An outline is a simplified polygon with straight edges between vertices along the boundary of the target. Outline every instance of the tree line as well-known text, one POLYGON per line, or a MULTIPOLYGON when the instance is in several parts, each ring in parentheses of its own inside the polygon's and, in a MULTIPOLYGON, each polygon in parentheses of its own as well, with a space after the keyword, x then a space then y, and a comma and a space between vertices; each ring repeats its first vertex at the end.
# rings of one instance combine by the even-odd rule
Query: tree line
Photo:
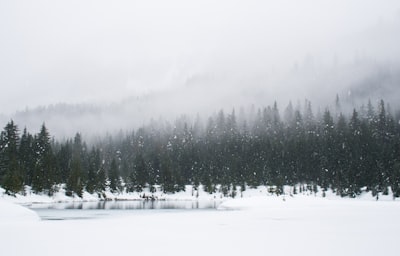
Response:
POLYGON ((10 195, 23 191, 26 184, 36 192, 54 193, 60 184, 64 184, 68 195, 76 194, 82 196, 83 191, 102 193, 109 188, 112 192, 131 191, 142 191, 147 188, 154 193, 156 184, 166 193, 184 190, 186 185, 192 184, 196 190, 201 184, 206 191, 212 193, 218 189, 225 195, 235 196, 237 187, 243 190, 249 186, 267 185, 274 186, 276 193, 281 193, 283 185, 308 184, 319 186, 325 191, 330 188, 339 195, 354 197, 360 194, 362 190, 371 191, 374 196, 381 192, 387 195, 389 186, 397 198, 400 194, 400 114, 392 115, 382 99, 376 107, 369 101, 367 105, 346 114, 341 111, 338 97, 334 109, 327 109, 314 115, 310 102, 306 101, 304 105, 294 107, 290 102, 281 116, 277 104, 251 111, 246 115, 237 115, 234 109, 228 115, 222 110, 211 116, 204 122, 198 117, 193 121, 186 117, 179 118, 174 122, 152 122, 133 131, 104 136, 89 146, 78 132, 73 138, 60 142, 51 137, 45 125, 34 136, 25 129, 21 132, 11 119, 0 134, 0 184, 10 195))

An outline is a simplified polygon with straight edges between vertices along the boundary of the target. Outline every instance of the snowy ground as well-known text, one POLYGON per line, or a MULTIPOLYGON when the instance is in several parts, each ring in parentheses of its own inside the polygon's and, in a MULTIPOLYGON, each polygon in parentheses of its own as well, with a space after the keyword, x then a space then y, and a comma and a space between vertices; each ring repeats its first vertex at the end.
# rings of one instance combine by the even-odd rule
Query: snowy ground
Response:
MULTIPOLYGON (((157 191, 151 194, 147 188, 141 193, 136 192, 130 193, 124 192, 116 193, 112 193, 109 191, 102 193, 102 199, 96 193, 92 194, 85 191, 82 197, 75 196, 66 196, 62 185, 58 187, 59 191, 50 196, 44 193, 40 194, 33 193, 30 187, 25 187, 25 195, 19 194, 12 196, 5 194, 5 190, 0 187, 0 199, 2 198, 8 201, 28 205, 34 203, 45 203, 68 202, 95 202, 100 200, 104 200, 104 196, 108 200, 142 200, 144 196, 153 196, 158 199, 163 200, 220 200, 224 201, 230 199, 230 197, 224 197, 218 188, 216 192, 211 194, 204 191, 201 187, 197 192, 191 185, 187 185, 184 191, 171 194, 166 194, 162 192, 159 186, 156 186, 157 191)), ((240 197, 273 196, 274 194, 269 191, 269 187, 265 186, 261 186, 252 189, 248 188, 241 193, 239 187, 236 192, 236 197, 240 197)), ((299 186, 297 186, 298 195, 311 196, 322 197, 322 191, 319 187, 316 194, 310 191, 306 191, 300 192, 299 186)), ((374 201, 377 199, 372 196, 371 192, 364 192, 356 199, 361 200, 374 201)), ((293 187, 285 185, 283 197, 298 196, 293 194, 293 187)), ((379 194, 379 201, 394 201, 389 187, 389 195, 385 195, 379 194)), ((325 197, 335 199, 342 199, 331 191, 327 191, 325 197)))
MULTIPOLYGON (((222 193, 218 192, 211 194, 201 189, 198 191, 193 189, 192 185, 187 185, 185 191, 183 191, 171 194, 167 194, 162 192, 159 186, 156 185, 157 191, 151 194, 147 188, 141 193, 135 192, 130 193, 124 192, 116 193, 112 193, 108 190, 103 193, 100 199, 96 193, 92 194, 85 191, 81 198, 76 195, 72 196, 66 196, 65 191, 62 187, 58 187, 59 191, 50 196, 44 193, 40 194, 33 193, 30 187, 26 187, 25 191, 25 195, 19 194, 12 196, 5 194, 5 190, 0 187, 0 198, 4 198, 8 201, 20 204, 45 203, 68 202, 93 202, 106 199, 107 200, 142 200, 144 196, 154 196, 154 198, 161 200, 224 200, 222 193)), ((262 194, 266 194, 266 187, 260 187, 260 190, 254 190, 244 191, 245 195, 252 195, 255 193, 262 194)))
POLYGON ((218 210, 210 211, 179 211, 159 212, 133 211, 131 215, 102 219, 51 221, 38 221, 37 216, 25 208, 11 203, 0 197, 0 246, 2 255, 144 255, 326 255, 397 255, 399 250, 398 235, 400 228, 400 202, 391 200, 380 201, 357 199, 341 199, 328 194, 327 198, 311 195, 302 195, 280 197, 260 195, 260 190, 253 190, 248 197, 224 201, 218 210))

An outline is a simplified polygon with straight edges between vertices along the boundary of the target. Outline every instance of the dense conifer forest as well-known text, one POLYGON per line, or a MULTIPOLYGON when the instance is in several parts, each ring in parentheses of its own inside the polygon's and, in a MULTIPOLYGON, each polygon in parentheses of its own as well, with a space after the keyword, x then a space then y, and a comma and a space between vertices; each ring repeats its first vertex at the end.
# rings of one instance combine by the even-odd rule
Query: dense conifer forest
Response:
POLYGON ((372 191, 374 196, 379 192, 388 193, 391 188, 395 197, 400 196, 400 113, 389 110, 382 99, 376 106, 370 102, 348 114, 342 113, 338 97, 335 106, 313 114, 311 102, 307 101, 301 106, 293 106, 291 102, 281 113, 276 104, 264 108, 254 109, 245 114, 234 111, 227 113, 221 110, 204 121, 198 117, 193 120, 184 116, 173 123, 163 122, 151 122, 134 131, 105 136, 88 145, 78 132, 74 138, 58 141, 52 138, 44 123, 38 134, 30 134, 25 127, 22 131, 12 120, 6 124, 0 136, 0 185, 10 194, 23 193, 25 185, 31 186, 33 191, 51 194, 63 183, 68 195, 76 194, 80 196, 84 190, 100 194, 109 188, 112 192, 154 190, 158 184, 164 192, 177 192, 185 189, 185 185, 191 184, 196 188, 201 184, 206 191, 211 193, 218 189, 227 196, 235 196, 237 189, 262 185, 274 186, 276 193, 282 193, 282 185, 307 184, 312 187, 320 186, 324 190, 331 189, 341 196, 355 197, 363 190, 372 191))

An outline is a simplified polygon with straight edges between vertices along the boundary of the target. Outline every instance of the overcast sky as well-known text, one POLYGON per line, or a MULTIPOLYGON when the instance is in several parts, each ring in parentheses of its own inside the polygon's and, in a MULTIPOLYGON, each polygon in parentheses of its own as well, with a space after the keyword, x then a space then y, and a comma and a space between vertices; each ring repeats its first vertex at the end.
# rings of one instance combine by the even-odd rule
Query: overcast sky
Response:
MULTIPOLYGON (((213 86, 225 86, 222 91, 238 84, 231 81, 244 81, 241 86, 265 87, 272 95, 276 91, 282 94, 293 89, 288 85, 283 86, 273 79, 257 84, 257 78, 282 74, 301 65, 329 66, 353 62, 356 57, 391 63, 400 61, 400 0, 316 0, 244 1, 226 0, 214 1, 162 0, 142 1, 60 0, 12 1, 0 0, 0 113, 11 113, 25 108, 64 102, 69 103, 117 101, 132 95, 140 95, 172 90, 183 87, 193 80, 208 81, 203 77, 215 79, 213 86)), ((296 90, 307 92, 309 88, 301 87, 296 90)), ((205 91, 211 89, 204 84, 205 91)))

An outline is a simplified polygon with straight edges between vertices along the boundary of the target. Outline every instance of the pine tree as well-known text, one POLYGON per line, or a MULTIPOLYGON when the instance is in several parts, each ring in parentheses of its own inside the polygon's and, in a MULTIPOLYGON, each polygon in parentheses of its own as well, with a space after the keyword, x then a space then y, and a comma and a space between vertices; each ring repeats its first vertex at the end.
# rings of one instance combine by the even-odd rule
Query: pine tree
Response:
POLYGON ((96 191, 97 189, 96 184, 97 186, 97 173, 99 170, 100 169, 99 152, 94 149, 96 148, 93 147, 90 153, 89 159, 88 176, 86 187, 86 190, 90 193, 92 193, 96 191))
POLYGON ((71 163, 71 169, 67 184, 67 195, 71 196, 74 192, 75 193, 80 197, 82 197, 83 193, 83 188, 84 186, 82 180, 82 167, 80 161, 77 159, 73 159, 71 163))
POLYGON ((12 120, 5 126, 5 128, 0 137, 0 178, 1 184, 4 188, 8 194, 14 194, 23 190, 23 177, 20 164, 18 151, 19 143, 18 129, 12 120))
POLYGON ((336 94, 335 103, 335 120, 339 120, 337 119, 341 116, 339 115, 342 115, 342 110, 340 101, 339 96, 340 95, 336 94))
POLYGON ((285 110, 284 115, 284 120, 286 124, 289 124, 293 122, 294 116, 294 111, 293 106, 291 100, 285 110))
POLYGON ((82 150, 82 141, 81 136, 78 132, 74 138, 74 142, 72 146, 72 156, 68 180, 67 183, 67 193, 68 195, 72 195, 74 193, 81 197, 83 193, 84 183, 83 177, 82 162, 83 162, 82 155, 83 155, 82 150))
POLYGON ((96 182, 95 189, 98 193, 102 192, 106 190, 107 181, 107 177, 105 169, 100 157, 100 153, 99 149, 97 149, 94 161, 97 165, 98 162, 99 164, 96 174, 96 182))
POLYGON ((33 178, 35 166, 35 154, 33 146, 33 136, 27 132, 27 129, 25 128, 21 137, 19 150, 19 154, 21 169, 23 171, 25 179, 25 184, 31 186, 33 178))
POLYGON ((173 173, 171 169, 171 162, 169 158, 165 155, 163 155, 161 159, 160 169, 161 171, 161 176, 160 180, 161 184, 160 184, 162 189, 164 193, 173 192, 175 192, 175 185, 174 180, 173 173))
POLYGON ((334 163, 334 168, 332 174, 332 179, 333 187, 337 190, 337 194, 343 195, 343 188, 346 187, 345 177, 344 174, 346 173, 349 166, 348 157, 350 153, 350 149, 351 145, 349 144, 348 137, 349 136, 348 131, 346 120, 343 114, 341 113, 338 118, 336 132, 334 139, 334 157, 336 161, 334 163))
POLYGON ((59 149, 56 155, 57 166, 59 175, 58 174, 59 183, 67 183, 68 180, 70 176, 72 157, 72 148, 73 142, 70 140, 66 140, 65 142, 61 144, 59 149))
POLYGON ((383 100, 380 100, 378 109, 379 109, 377 121, 378 141, 378 145, 380 145, 380 148, 378 156, 378 160, 383 169, 380 169, 382 177, 381 177, 383 192, 386 196, 388 193, 388 187, 390 184, 390 177, 392 172, 392 168, 394 164, 394 160, 395 156, 393 154, 394 149, 392 141, 393 137, 392 131, 391 116, 387 112, 385 108, 385 104, 383 100))
POLYGON ((363 123, 360 121, 358 112, 354 108, 353 114, 350 120, 349 125, 349 146, 350 146, 347 160, 348 164, 346 175, 346 184, 347 192, 343 194, 352 197, 354 197, 360 193, 360 189, 362 184, 361 180, 367 171, 366 168, 363 168, 363 162, 368 159, 364 159, 364 142, 367 129, 363 128, 363 123))
POLYGON ((148 173, 146 164, 142 154, 140 153, 136 155, 134 162, 133 177, 135 189, 137 192, 141 192, 145 188, 147 179, 147 175, 148 173))
POLYGON ((329 110, 328 109, 324 112, 323 119, 323 126, 322 130, 323 134, 323 139, 321 147, 321 154, 322 152, 321 159, 320 167, 321 172, 319 177, 322 188, 326 190, 329 186, 331 179, 331 174, 333 170, 335 156, 334 153, 334 122, 329 110))
POLYGON ((48 131, 44 123, 43 124, 40 131, 35 137, 34 140, 34 149, 36 161, 34 170, 34 174, 32 182, 32 186, 35 192, 39 192, 46 191, 50 196, 53 192, 53 185, 55 185, 55 177, 56 167, 55 160, 52 149, 50 141, 50 136, 48 131))
POLYGON ((390 185, 393 193, 393 197, 396 198, 396 197, 400 197, 400 162, 398 161, 396 161, 393 166, 393 170, 391 174, 390 185))
POLYGON ((118 167, 117 163, 115 159, 113 159, 111 163, 109 173, 108 172, 109 185, 111 192, 116 192, 118 191, 120 187, 120 183, 118 167))

